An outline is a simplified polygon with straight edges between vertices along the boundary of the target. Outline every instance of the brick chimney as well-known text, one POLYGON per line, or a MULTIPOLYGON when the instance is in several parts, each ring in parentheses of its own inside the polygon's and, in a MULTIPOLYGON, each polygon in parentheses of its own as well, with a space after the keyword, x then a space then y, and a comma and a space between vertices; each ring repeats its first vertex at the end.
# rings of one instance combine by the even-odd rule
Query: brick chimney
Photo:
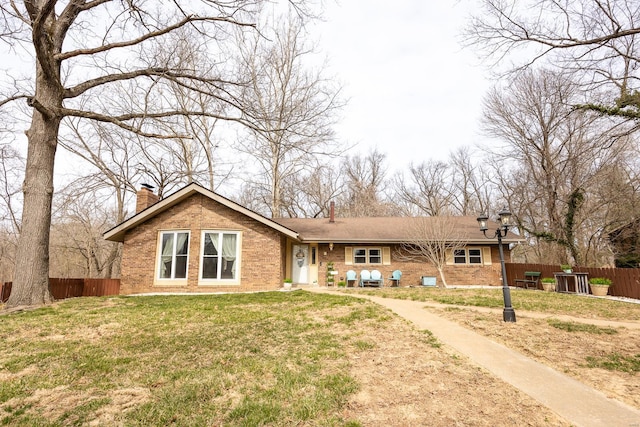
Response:
POLYGON ((148 184, 142 184, 141 189, 137 192, 136 209, 136 214, 147 208, 151 206, 159 201, 159 196, 154 193, 153 190, 154 187, 148 184))
POLYGON ((335 203, 336 202, 332 201, 330 203, 330 216, 329 221, 330 223, 334 223, 335 221, 335 203))

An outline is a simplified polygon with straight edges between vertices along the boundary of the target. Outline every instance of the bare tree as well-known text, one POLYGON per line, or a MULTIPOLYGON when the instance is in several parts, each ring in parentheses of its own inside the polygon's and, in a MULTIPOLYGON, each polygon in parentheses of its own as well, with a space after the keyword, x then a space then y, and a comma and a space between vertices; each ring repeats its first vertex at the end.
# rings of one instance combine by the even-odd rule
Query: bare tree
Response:
POLYGON ((53 277, 91 277, 100 278, 117 276, 119 272, 119 261, 121 253, 121 244, 105 241, 102 236, 105 231, 117 224, 114 220, 117 216, 112 210, 105 208, 108 204, 104 203, 98 189, 93 191, 75 186, 70 186, 57 193, 57 202, 52 221, 51 250, 50 267, 53 277))
POLYGON ((248 135, 238 141, 238 148, 255 160, 261 173, 252 172, 249 179, 255 187, 259 187, 262 197, 268 197, 268 208, 272 217, 281 217, 284 213, 282 190, 285 182, 316 167, 319 156, 336 156, 339 152, 334 144, 332 127, 336 112, 342 105, 338 98, 339 89, 334 82, 324 77, 322 68, 315 70, 305 67, 304 62, 313 52, 304 43, 304 27, 301 18, 290 15, 286 18, 280 18, 274 25, 272 32, 273 41, 253 34, 248 38, 242 32, 241 48, 241 75, 245 75, 248 81, 242 93, 242 102, 245 112, 255 120, 255 126, 248 128, 248 135))
POLYGON ((412 164, 409 166, 408 179, 401 172, 394 177, 395 199, 407 207, 407 213, 415 215, 438 216, 452 213, 451 208, 452 196, 449 173, 450 173, 447 163, 440 161, 430 160, 417 165, 412 164))
POLYGON ((467 245, 467 241, 460 230, 459 224, 450 216, 440 216, 436 217, 416 217, 407 222, 408 232, 412 237, 401 244, 397 252, 398 258, 406 261, 431 262, 439 272, 443 287, 447 287, 445 272, 446 263, 451 260, 455 251, 463 248, 467 245))
POLYGON ((501 164, 496 170, 497 188, 509 202, 511 210, 515 212, 521 228, 545 254, 548 261, 561 262, 584 263, 584 242, 594 230, 586 227, 587 218, 594 216, 593 205, 586 211, 588 202, 592 203, 589 190, 597 180, 601 167, 615 160, 623 144, 623 139, 612 140, 607 133, 608 119, 572 109, 573 101, 583 94, 575 83, 560 74, 548 71, 533 72, 528 71, 518 76, 506 90, 494 89, 487 97, 485 103, 484 126, 487 133, 503 142, 494 154, 495 160, 490 164, 501 164), (543 242, 552 243, 551 248, 540 246, 543 242))
POLYGON ((19 233, 21 227, 20 222, 20 202, 19 198, 21 190, 19 184, 21 180, 24 167, 24 160, 16 150, 8 143, 0 145, 0 222, 5 223, 7 227, 15 233, 19 233))
MULTIPOLYGON (((165 160, 169 161, 173 170, 177 172, 176 183, 183 184, 197 182, 214 191, 221 184, 229 173, 217 170, 224 164, 218 153, 220 138, 213 134, 220 118, 204 115, 182 115, 165 118, 160 126, 167 132, 181 135, 177 138, 155 140, 152 151, 166 153, 165 160)), ((173 43, 160 46, 151 58, 165 57, 167 62, 169 58, 177 56, 182 67, 196 73, 198 68, 215 68, 214 59, 210 57, 193 42, 198 40, 193 28, 183 28, 176 32, 173 43)), ((168 98, 173 100, 182 111, 217 111, 221 113, 228 110, 227 105, 209 93, 192 90, 170 81, 166 88, 168 98)))
POLYGON ((491 178, 485 169, 480 165, 473 161, 472 155, 468 147, 461 147, 450 154, 449 163, 451 187, 450 191, 452 208, 453 212, 463 216, 489 212, 490 202, 494 198, 490 184, 491 178))
POLYGON ((493 58, 496 64, 507 63, 504 57, 516 58, 515 69, 523 69, 536 62, 546 60, 547 66, 556 66, 569 73, 592 90, 590 100, 580 106, 606 114, 634 118, 640 117, 639 70, 640 48, 638 44, 640 32, 640 11, 635 0, 569 0, 565 1, 545 0, 482 0, 483 12, 470 21, 467 32, 467 41, 483 49, 484 55, 493 58))
POLYGON ((48 290, 48 267, 54 161, 61 125, 64 119, 73 117, 102 122, 146 137, 171 138, 179 135, 157 131, 156 120, 172 116, 196 115, 245 122, 229 87, 232 82, 217 69, 197 70, 183 69, 176 58, 140 61, 141 54, 154 51, 153 46, 165 43, 176 30, 189 26, 195 29, 203 47, 224 54, 218 47, 222 36, 235 27, 252 28, 253 24, 246 22, 261 2, 244 0, 218 1, 212 0, 160 2, 116 2, 80 0, 65 2, 57 0, 31 0, 20 3, 7 1, 0 6, 0 41, 34 53, 33 92, 7 94, 0 102, 0 107, 22 99, 32 108, 31 125, 27 132, 28 148, 23 189, 24 203, 14 285, 7 307, 38 305, 52 300, 48 290), (216 111, 186 111, 159 97, 157 88, 170 82, 186 89, 212 94, 231 109, 223 114, 216 111), (128 105, 104 102, 115 91, 123 87, 133 94, 128 105), (102 104, 91 102, 104 96, 102 104))
POLYGON ((24 159, 11 145, 12 138, 8 138, 8 134, 3 132, 0 136, 7 139, 0 144, 0 282, 9 281, 13 279, 15 263, 16 246, 21 226, 20 218, 21 192, 20 183, 24 166, 24 159))
POLYGON ((324 166, 319 166, 307 173, 294 176, 291 182, 285 183, 283 194, 283 206, 288 217, 303 217, 308 218, 329 217, 330 211, 330 202, 339 198, 345 192, 345 187, 343 174, 340 169, 336 169, 329 165, 324 166))
POLYGON ((356 154, 352 156, 347 156, 343 161, 341 167, 345 175, 345 190, 336 207, 341 215, 353 217, 374 216, 387 216, 391 214, 390 206, 383 199, 383 192, 385 184, 386 168, 386 155, 374 149, 365 155, 356 154))

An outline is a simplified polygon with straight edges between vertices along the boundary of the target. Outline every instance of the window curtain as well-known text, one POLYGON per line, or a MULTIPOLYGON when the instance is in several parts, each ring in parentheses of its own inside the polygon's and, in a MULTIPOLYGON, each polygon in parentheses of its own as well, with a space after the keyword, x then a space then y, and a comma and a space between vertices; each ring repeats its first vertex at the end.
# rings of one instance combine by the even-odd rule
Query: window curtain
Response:
POLYGON ((217 256, 219 252, 218 244, 219 246, 218 237, 218 233, 205 233, 205 240, 204 255, 211 256, 217 256))
POLYGON ((223 234, 222 254, 224 259, 231 260, 235 260, 236 252, 236 234, 223 234))
POLYGON ((177 233, 177 246, 176 254, 179 255, 187 255, 188 251, 188 233, 177 233))
POLYGON ((202 263, 202 277, 208 279, 218 279, 218 273, 219 269, 218 266, 219 244, 219 233, 205 233, 204 240, 204 247, 202 263))
POLYGON ((162 235, 161 263, 160 268, 160 278, 171 278, 173 251, 174 246, 173 243, 173 233, 166 233, 162 235))
POLYGON ((224 278, 235 278, 235 271, 236 249, 236 240, 237 236, 234 234, 223 234, 222 245, 223 270, 224 278))
POLYGON ((176 244, 176 258, 174 272, 173 274, 174 278, 186 278, 187 265, 188 253, 188 241, 189 233, 177 233, 176 244))

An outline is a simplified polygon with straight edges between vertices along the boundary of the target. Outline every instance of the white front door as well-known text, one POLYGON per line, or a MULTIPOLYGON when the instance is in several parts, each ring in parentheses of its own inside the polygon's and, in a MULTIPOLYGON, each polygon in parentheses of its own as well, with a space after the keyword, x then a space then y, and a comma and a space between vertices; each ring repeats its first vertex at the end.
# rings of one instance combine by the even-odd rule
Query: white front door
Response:
POLYGON ((309 245, 293 245, 292 256, 292 279, 294 283, 299 284, 309 284, 309 245))

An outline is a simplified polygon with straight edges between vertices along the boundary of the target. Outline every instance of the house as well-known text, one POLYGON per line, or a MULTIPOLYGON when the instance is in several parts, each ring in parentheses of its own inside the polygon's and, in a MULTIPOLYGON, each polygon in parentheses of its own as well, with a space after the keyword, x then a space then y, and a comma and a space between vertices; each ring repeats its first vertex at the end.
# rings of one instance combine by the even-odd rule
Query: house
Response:
MULTIPOLYGON (((328 264, 335 271, 337 280, 344 280, 347 270, 378 269, 386 279, 396 268, 403 272, 401 286, 420 285, 422 276, 437 276, 436 267, 423 261, 406 261, 399 256, 400 245, 408 239, 407 225, 418 219, 403 217, 368 218, 335 218, 332 208, 331 217, 318 219, 284 218, 273 219, 267 218, 196 184, 190 184, 161 200, 148 188, 142 187, 137 196, 137 214, 105 233, 105 239, 123 243, 121 286, 121 294, 157 292, 221 292, 273 290, 281 288, 284 278, 290 278, 300 286, 311 284, 326 285, 328 264)), ((499 285, 501 276, 497 240, 484 238, 473 217, 456 217, 456 225, 466 236, 466 245, 452 253, 446 267, 446 276, 449 283, 473 285, 499 285)), ((509 258, 508 244, 520 241, 510 233, 505 239, 505 257, 509 258)))

